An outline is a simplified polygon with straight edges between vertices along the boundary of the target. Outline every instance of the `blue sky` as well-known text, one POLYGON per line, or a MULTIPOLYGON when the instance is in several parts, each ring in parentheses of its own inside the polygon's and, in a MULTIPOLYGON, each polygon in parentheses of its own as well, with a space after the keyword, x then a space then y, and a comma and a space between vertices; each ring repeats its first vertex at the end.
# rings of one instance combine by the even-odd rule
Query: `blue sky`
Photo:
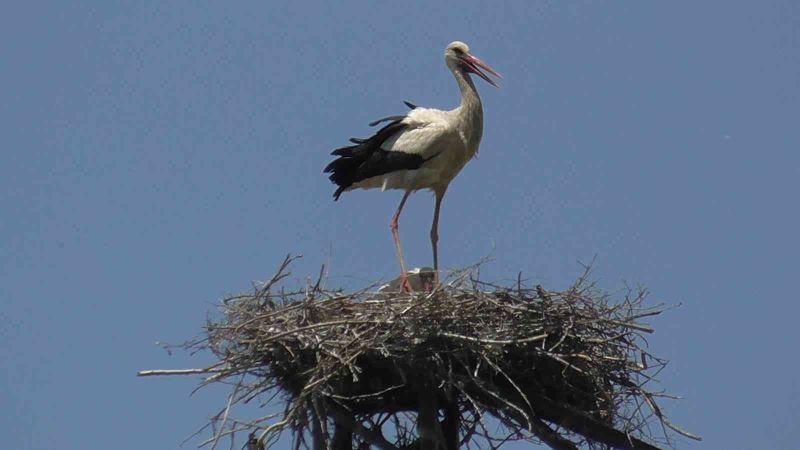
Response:
MULTIPOLYGON (((178 342, 196 335, 216 300, 266 278, 287 252, 304 254, 288 283, 300 283, 328 263, 331 285, 353 286, 394 275, 397 269, 387 224, 401 193, 357 191, 331 202, 332 186, 321 172, 331 149, 370 132, 368 121, 404 111, 402 100, 448 109, 457 105, 457 88, 442 61, 443 46, 458 38, 505 76, 500 90, 478 81, 486 112, 482 150, 452 184, 442 207, 440 256, 443 267, 465 266, 492 252, 494 259, 484 270, 490 278, 513 277, 518 271, 552 289, 567 286, 581 270, 577 262, 596 259, 595 279, 613 292, 637 282, 650 288, 653 300, 684 305, 654 320, 653 351, 673 361, 662 374, 663 387, 686 398, 667 407, 674 421, 706 437, 702 444, 678 440, 678 448, 795 448, 800 436, 800 384, 797 380, 797 292, 800 167, 800 4, 793 1, 731 2, 473 2, 293 3, 53 2, 7 4, 0 20, 0 302, 0 430, 5 448, 28 449, 175 448, 225 401, 218 388, 189 396, 196 379, 137 379, 134 373, 142 368, 202 366, 209 356, 166 355, 154 341, 178 342)), ((409 265, 428 265, 432 196, 421 192, 412 196, 400 224, 409 265)))

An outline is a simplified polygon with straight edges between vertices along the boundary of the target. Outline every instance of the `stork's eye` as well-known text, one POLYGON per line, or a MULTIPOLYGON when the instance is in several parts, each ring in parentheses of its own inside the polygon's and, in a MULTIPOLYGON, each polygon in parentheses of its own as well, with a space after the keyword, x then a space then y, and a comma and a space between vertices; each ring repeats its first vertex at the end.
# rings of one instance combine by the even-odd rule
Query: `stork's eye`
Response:
POLYGON ((462 49, 456 47, 452 49, 456 55, 462 55, 464 53, 462 49))

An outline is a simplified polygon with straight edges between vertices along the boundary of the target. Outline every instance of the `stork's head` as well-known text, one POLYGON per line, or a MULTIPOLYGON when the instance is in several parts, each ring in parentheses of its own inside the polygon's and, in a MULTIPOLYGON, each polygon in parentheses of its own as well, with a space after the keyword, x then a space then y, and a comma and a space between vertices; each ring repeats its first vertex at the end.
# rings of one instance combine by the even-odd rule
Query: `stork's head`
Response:
POLYGON ((469 48, 466 44, 460 41, 454 41, 447 46, 445 50, 445 60, 447 65, 451 70, 456 71, 456 70, 468 73, 473 73, 479 76, 495 87, 499 87, 488 75, 481 70, 482 69, 498 78, 502 78, 502 76, 485 63, 470 53, 469 48))

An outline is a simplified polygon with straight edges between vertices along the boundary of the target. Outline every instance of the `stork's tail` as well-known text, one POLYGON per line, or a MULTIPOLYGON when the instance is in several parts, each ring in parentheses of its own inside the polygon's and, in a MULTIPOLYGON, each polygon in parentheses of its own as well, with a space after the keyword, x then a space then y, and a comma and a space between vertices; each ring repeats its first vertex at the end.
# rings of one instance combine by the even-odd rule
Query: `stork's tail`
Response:
POLYGON ((391 152, 381 149, 381 145, 392 135, 404 129, 406 125, 402 123, 404 116, 391 116, 372 123, 373 126, 386 121, 390 122, 369 138, 351 138, 350 141, 356 145, 342 147, 334 150, 331 154, 339 157, 325 166, 324 173, 330 173, 329 179, 338 186, 333 196, 337 201, 341 194, 355 183, 371 177, 397 170, 403 165, 398 163, 398 155, 390 155, 397 152, 391 152))
POLYGON ((324 167, 324 173, 330 173, 329 179, 338 186, 333 195, 335 201, 339 199, 340 195, 355 182, 359 166, 365 162, 365 158, 356 156, 355 150, 359 149, 359 145, 349 147, 345 147, 334 150, 331 154, 341 156, 324 167))
MULTIPOLYGON (((339 157, 325 167, 324 173, 330 173, 329 179, 338 186, 333 195, 335 201, 339 199, 340 195, 355 183, 370 177, 405 168, 417 168, 421 163, 416 156, 384 151, 381 147, 384 141, 394 134, 401 131, 406 127, 402 122, 405 117, 404 115, 386 117, 372 122, 369 126, 375 126, 381 123, 390 122, 369 138, 349 138, 350 142, 356 145, 342 147, 334 150, 331 154, 339 157)), ((411 102, 403 101, 412 110, 418 107, 411 102)))

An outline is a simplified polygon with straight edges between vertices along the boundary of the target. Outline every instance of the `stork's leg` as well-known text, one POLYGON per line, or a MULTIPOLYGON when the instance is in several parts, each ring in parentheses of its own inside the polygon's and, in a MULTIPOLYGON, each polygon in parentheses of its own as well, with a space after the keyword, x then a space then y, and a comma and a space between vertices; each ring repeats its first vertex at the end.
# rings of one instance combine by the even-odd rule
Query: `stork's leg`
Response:
POLYGON ((434 270, 434 280, 433 282, 434 286, 438 285, 439 276, 438 263, 438 227, 440 208, 443 197, 447 189, 435 190, 435 203, 433 219, 430 236, 432 246, 434 270))
POLYGON ((390 223, 390 227, 393 237, 399 262, 401 274, 400 275, 400 288, 407 292, 411 292, 410 284, 407 279, 407 272, 405 267, 399 235, 399 229, 398 220, 407 199, 411 193, 411 191, 406 191, 402 198, 397 210, 390 223))

